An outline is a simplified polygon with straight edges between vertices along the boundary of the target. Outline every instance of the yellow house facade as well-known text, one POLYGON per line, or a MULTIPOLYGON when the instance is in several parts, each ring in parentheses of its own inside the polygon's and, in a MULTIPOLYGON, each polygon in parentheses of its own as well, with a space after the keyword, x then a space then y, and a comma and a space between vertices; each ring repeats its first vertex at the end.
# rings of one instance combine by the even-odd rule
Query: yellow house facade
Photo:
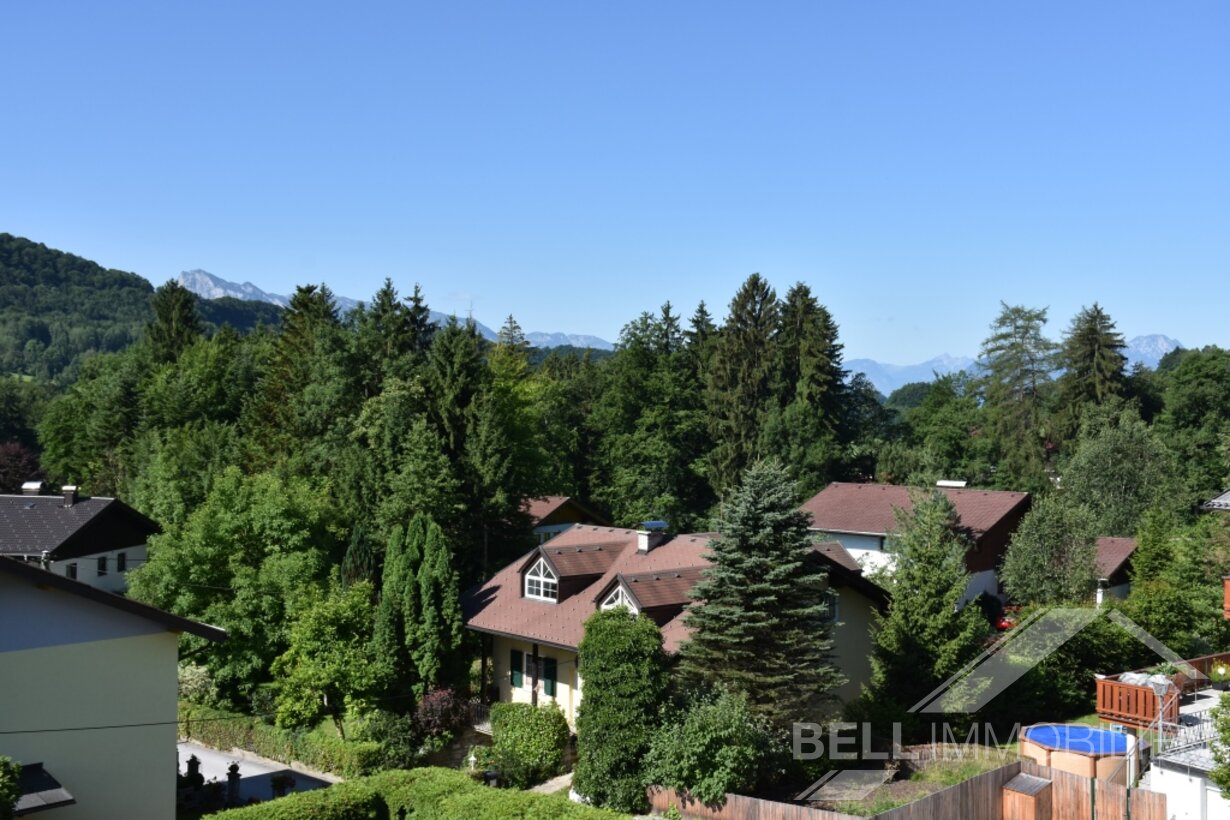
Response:
POLYGON ((178 634, 185 630, 213 640, 222 640, 225 633, 11 559, 0 557, 0 619, 7 625, 0 638, 0 754, 23 764, 41 764, 73 802, 39 811, 47 819, 128 818, 132 820, 163 820, 174 816, 176 779, 176 719, 178 634))
MULTIPOLYGON (((573 728, 582 702, 583 681, 577 663, 577 648, 583 636, 585 620, 597 610, 621 605, 655 620, 663 634, 664 650, 672 655, 689 635, 683 620, 692 589, 708 565, 708 535, 669 536, 642 531, 577 524, 503 569, 489 581, 467 592, 463 602, 468 628, 483 635, 483 680, 489 683, 484 694, 489 701, 558 705, 573 728)), ((829 580, 825 595, 833 622, 834 660, 847 680, 835 694, 844 702, 856 698, 871 676, 870 656, 876 612, 887 606, 888 594, 863 576, 857 561, 837 543, 816 544, 815 551, 827 567, 829 580)))

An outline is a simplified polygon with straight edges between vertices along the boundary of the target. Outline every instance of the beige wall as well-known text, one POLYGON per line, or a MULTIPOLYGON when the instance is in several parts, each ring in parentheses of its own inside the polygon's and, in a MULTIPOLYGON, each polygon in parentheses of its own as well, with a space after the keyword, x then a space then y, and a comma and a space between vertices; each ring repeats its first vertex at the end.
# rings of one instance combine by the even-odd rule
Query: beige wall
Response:
POLYGON ((151 634, 46 647, 0 652, 0 726, 4 731, 156 723, 163 725, 124 728, 0 735, 0 753, 23 763, 41 763, 77 800, 78 804, 38 814, 48 820, 94 820, 98 818, 124 818, 128 820, 167 820, 174 817, 176 758, 176 685, 177 635, 162 631, 151 634))
POLYGON ((51 562, 49 569, 57 575, 68 576, 68 566, 74 563, 77 567, 76 580, 104 590, 121 593, 127 590, 127 574, 145 564, 148 554, 147 545, 141 544, 134 546, 90 554, 82 557, 51 562), (124 574, 116 571, 119 553, 124 553, 127 561, 127 568, 124 574), (107 558, 107 575, 98 576, 98 560, 101 556, 107 558))
MULTIPOLYGON (((545 646, 540 644, 538 650, 539 657, 553 657, 557 663, 557 679, 556 696, 552 698, 544 693, 542 680, 538 685, 538 704, 542 705, 554 702, 560 706, 570 725, 575 729, 576 710, 580 703, 580 680, 577 670, 577 656, 575 652, 545 646)), ((492 642, 494 680, 499 687, 500 701, 530 703, 532 699, 532 675, 524 675, 521 687, 511 687, 510 662, 512 649, 521 650, 527 660, 533 655, 533 643, 496 636, 492 642)))
POLYGON ((836 692, 844 703, 848 703, 858 697, 862 687, 869 684, 871 679, 871 666, 870 657, 873 647, 872 638, 874 626, 874 604, 861 594, 848 587, 834 589, 838 596, 838 623, 833 632, 833 652, 835 663, 848 680, 836 692))

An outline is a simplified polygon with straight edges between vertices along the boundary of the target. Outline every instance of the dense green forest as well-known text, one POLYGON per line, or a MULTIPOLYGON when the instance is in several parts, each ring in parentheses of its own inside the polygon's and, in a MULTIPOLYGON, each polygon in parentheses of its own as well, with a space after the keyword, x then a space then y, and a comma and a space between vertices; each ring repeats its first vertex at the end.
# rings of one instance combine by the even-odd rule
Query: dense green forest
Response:
MULTIPOLYGON (((242 305, 206 305, 172 282, 154 291, 125 275, 6 236, 6 264, 22 275, 7 283, 2 348, 34 378, 0 380, 0 479, 10 491, 36 471, 94 494, 116 494, 161 523, 148 564, 133 574, 131 595, 229 630, 227 643, 202 648, 196 691, 207 701, 309 727, 328 716, 343 730, 347 708, 378 704, 395 715, 443 687, 466 688, 473 649, 460 626, 459 592, 524 552, 530 541, 522 500, 545 494, 576 495, 602 508, 621 525, 662 518, 676 531, 711 531, 752 465, 781 464, 795 505, 835 479, 930 485, 939 479, 964 479, 972 486, 1030 491, 1035 498, 1002 570, 1007 591, 1022 605, 1087 600, 1094 582, 1093 538, 1140 534, 1135 588, 1124 605, 1135 620, 1182 652, 1197 653, 1226 645, 1218 579, 1230 571, 1230 534, 1222 518, 1199 515, 1198 506, 1230 484, 1230 352, 1215 347, 1174 351, 1155 369, 1126 369, 1122 337, 1101 305, 1085 307, 1058 335, 1048 331, 1047 310, 1004 304, 990 322, 976 370, 905 386, 885 400, 862 375, 846 372, 837 320, 806 284, 794 284, 780 296, 765 278, 752 274, 734 294, 720 323, 702 302, 685 320, 669 302, 626 323, 614 354, 531 350, 512 316, 489 343, 468 323, 433 324, 420 288, 403 297, 389 281, 366 304, 341 317, 327 287, 300 286, 276 323, 245 321, 242 305)), ((903 567, 959 596, 965 582, 951 511, 936 507, 899 549, 918 551, 903 567)), ((942 597, 909 605, 950 645, 975 651, 982 635, 942 597)), ((1085 674, 1107 660, 1092 644, 1070 662, 1065 687, 1046 686, 1066 707, 1078 711, 1085 674)), ((883 635, 909 636, 922 628, 908 619, 883 635)), ((883 649, 879 669, 891 670, 892 652, 883 649)))
MULTIPOLYGON (((103 268, 94 262, 5 233, 0 233, 0 373, 15 373, 47 380, 71 379, 84 359, 93 354, 123 350, 137 340, 153 315, 150 307, 153 285, 136 274, 103 268)), ((280 310, 274 305, 225 298, 217 300, 201 300, 198 309, 207 330, 227 324, 243 332, 260 324, 276 324, 280 310)))

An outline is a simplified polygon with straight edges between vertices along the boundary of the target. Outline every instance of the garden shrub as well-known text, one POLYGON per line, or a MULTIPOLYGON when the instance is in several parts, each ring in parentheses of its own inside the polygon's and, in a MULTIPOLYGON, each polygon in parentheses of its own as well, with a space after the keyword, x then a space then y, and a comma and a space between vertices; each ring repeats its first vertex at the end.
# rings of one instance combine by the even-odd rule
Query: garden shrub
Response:
POLYGON ((442 738, 451 739, 455 732, 465 724, 468 710, 466 701, 458 697, 452 689, 440 688, 427 693, 417 706, 415 713, 415 720, 422 735, 427 738, 442 738))
POLYGON ((570 729, 562 712, 556 704, 535 707, 525 703, 499 703, 493 705, 491 711, 492 735, 492 754, 500 774, 500 783, 513 788, 525 788, 555 775, 561 771, 564 754, 570 735, 570 729))
POLYGON ((356 739, 379 743, 382 749, 378 769, 410 769, 418 764, 423 743, 423 736, 418 723, 413 715, 404 715, 382 710, 377 710, 366 715, 355 734, 356 739))
POLYGON ((643 765, 658 718, 659 705, 665 698, 667 679, 661 633, 654 622, 643 616, 633 616, 623 607, 594 613, 587 620, 579 651, 580 670, 585 682, 584 699, 577 718, 578 758, 574 775, 574 789, 596 804, 628 812, 647 810, 643 765))
POLYGON ((451 769, 423 768, 403 771, 391 771, 339 784, 314 792, 299 793, 258 805, 227 811, 213 816, 221 820, 380 820, 399 817, 428 817, 438 820, 616 820, 620 815, 604 810, 572 803, 560 796, 492 789, 477 783, 464 773, 451 769))
POLYGON ((655 733, 646 764, 646 778, 655 784, 686 793, 707 805, 724 804, 726 793, 747 793, 755 787, 762 773, 767 753, 774 745, 767 727, 750 712, 745 697, 730 693, 724 693, 716 698, 698 701, 677 721, 667 723, 655 733))
POLYGON ((12 820, 14 807, 21 794, 20 781, 21 765, 4 756, 0 756, 0 820, 12 820))
POLYGON ((222 811, 208 816, 222 820, 382 820, 389 816, 384 810, 385 804, 380 794, 371 784, 362 780, 354 780, 307 792, 298 792, 285 797, 250 806, 222 811))

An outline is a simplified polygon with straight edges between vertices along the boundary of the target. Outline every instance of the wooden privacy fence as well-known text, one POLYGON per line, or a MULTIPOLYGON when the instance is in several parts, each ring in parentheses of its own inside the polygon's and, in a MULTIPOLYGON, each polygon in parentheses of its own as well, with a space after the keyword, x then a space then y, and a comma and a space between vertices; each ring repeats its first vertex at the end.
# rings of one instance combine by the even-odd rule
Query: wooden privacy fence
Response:
POLYGON ((1157 721, 1160 707, 1164 712, 1162 719, 1164 723, 1177 723, 1179 716, 1179 703, 1177 697, 1160 698, 1151 687, 1124 683, 1112 678, 1099 678, 1096 682, 1096 699, 1098 716, 1104 720, 1141 726, 1147 726, 1157 721))
MULTIPOLYGON (((1048 820, 1167 820, 1165 795, 1132 789, 1106 781, 1099 781, 1022 760, 982 774, 904 806, 875 815, 871 820, 1002 820, 1004 813, 1003 793, 1005 784, 1022 772, 1051 781, 1051 812, 1048 820)), ((653 810, 662 812, 676 805, 685 816, 709 820, 869 820, 848 814, 730 794, 722 807, 709 807, 681 796, 675 790, 652 787, 648 793, 653 810)))

